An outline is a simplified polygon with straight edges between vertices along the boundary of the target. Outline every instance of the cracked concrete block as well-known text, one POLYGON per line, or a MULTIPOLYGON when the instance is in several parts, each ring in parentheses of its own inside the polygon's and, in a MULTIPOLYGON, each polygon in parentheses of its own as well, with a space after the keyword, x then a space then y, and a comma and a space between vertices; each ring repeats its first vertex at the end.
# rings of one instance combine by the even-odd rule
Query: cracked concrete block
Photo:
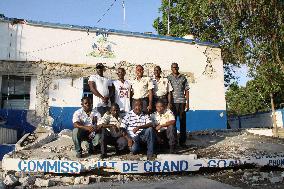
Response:
POLYGON ((82 180, 83 180, 83 176, 79 177, 76 177, 74 180, 74 185, 78 185, 81 184, 82 180))
POLYGON ((57 135, 61 137, 72 138, 72 130, 68 129, 65 129, 61 131, 61 132, 57 135))
POLYGON ((47 187, 54 186, 55 185, 54 181, 50 180, 40 179, 42 178, 36 178, 35 185, 39 187, 47 187))
POLYGON ((81 181, 82 184, 87 185, 90 183, 90 177, 88 175, 87 177, 83 177, 83 179, 81 181))
POLYGON ((13 175, 10 174, 6 176, 4 182, 4 184, 8 186, 12 186, 16 184, 18 182, 18 178, 13 175))
POLYGON ((29 176, 29 175, 23 178, 20 178, 19 181, 22 185, 22 186, 26 187, 24 186, 30 186, 35 184, 36 178, 33 176, 29 176))
POLYGON ((75 178, 73 177, 63 177, 59 180, 63 183, 67 183, 71 185, 73 185, 75 181, 75 178))

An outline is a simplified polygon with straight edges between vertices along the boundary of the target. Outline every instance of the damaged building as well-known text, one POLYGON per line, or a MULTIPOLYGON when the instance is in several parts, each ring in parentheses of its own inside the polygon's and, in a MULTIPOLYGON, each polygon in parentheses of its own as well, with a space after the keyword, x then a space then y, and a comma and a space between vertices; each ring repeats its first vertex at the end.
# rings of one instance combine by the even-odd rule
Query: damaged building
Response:
POLYGON ((135 65, 140 64, 144 66, 146 75, 152 77, 154 65, 159 65, 162 69, 165 77, 170 73, 170 66, 172 62, 177 62, 180 67, 180 71, 186 75, 190 84, 190 110, 187 114, 187 130, 192 131, 208 129, 226 129, 226 110, 223 67, 220 48, 214 44, 201 42, 197 40, 156 35, 79 26, 47 23, 0 17, 0 34, 1 38, 0 51, 0 57, 1 61, 0 74, 1 103, 0 116, 6 120, 6 124, 18 129, 18 138, 26 133, 31 132, 40 126, 52 126, 55 132, 59 132, 64 129, 73 129, 71 119, 73 112, 80 107, 80 100, 82 96, 92 96, 87 84, 88 76, 95 73, 95 64, 101 62, 105 64, 107 68, 105 75, 112 79, 116 78, 116 68, 123 66, 127 73, 126 79, 133 79, 135 65))

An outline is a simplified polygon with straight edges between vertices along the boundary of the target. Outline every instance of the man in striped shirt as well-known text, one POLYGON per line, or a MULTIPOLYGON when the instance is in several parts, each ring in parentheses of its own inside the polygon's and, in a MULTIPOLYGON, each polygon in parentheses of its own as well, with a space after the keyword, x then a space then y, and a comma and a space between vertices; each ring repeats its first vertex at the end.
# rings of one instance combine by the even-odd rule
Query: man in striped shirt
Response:
POLYGON ((142 104, 141 100, 135 100, 134 102, 134 106, 133 110, 126 114, 122 121, 121 127, 125 129, 124 131, 124 135, 128 141, 128 145, 133 154, 137 154, 141 149, 141 144, 146 142, 147 146, 147 159, 149 160, 153 159, 154 150, 156 141, 156 137, 155 132, 153 128, 153 124, 149 116, 149 115, 143 113, 142 110, 142 104))
POLYGON ((188 111, 189 107, 189 87, 187 79, 184 75, 179 73, 179 67, 177 63, 172 63, 171 67, 172 73, 168 76, 168 80, 169 80, 173 88, 172 96, 173 100, 172 109, 176 119, 178 115, 179 116, 180 122, 180 131, 179 144, 182 148, 187 146, 185 145, 187 136, 186 135, 186 111, 188 111))

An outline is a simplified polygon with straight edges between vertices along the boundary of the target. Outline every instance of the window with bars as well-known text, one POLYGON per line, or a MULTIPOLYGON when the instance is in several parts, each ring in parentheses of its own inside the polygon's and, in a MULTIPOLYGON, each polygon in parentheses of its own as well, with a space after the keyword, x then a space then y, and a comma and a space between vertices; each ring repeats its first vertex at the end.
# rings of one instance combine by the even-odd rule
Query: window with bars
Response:
POLYGON ((27 109, 29 108, 30 98, 31 76, 26 76, 4 75, 2 76, 1 93, 1 108, 8 109, 27 109))
POLYGON ((91 91, 90 90, 88 83, 88 77, 84 77, 83 80, 83 96, 87 96, 91 98, 92 100, 93 95, 91 91))

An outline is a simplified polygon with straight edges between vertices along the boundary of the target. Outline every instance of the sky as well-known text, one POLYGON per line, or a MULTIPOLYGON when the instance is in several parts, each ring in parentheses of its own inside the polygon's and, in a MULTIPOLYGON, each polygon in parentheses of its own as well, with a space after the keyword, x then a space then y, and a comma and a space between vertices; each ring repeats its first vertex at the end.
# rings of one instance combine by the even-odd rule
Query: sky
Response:
POLYGON ((27 20, 42 21, 56 23, 68 24, 86 26, 93 26, 102 28, 124 30, 136 32, 151 32, 156 33, 154 28, 152 26, 154 19, 159 16, 158 10, 161 4, 161 0, 124 0, 126 13, 126 22, 123 21, 123 9, 122 4, 123 0, 50 0, 0 0, 0 14, 4 14, 6 17, 15 18, 22 18, 27 20), (97 22, 105 12, 106 14, 98 24, 97 22), (114 4, 108 12, 107 10, 114 1, 114 4))
MULTIPOLYGON (((0 14, 4 14, 6 17, 15 18, 20 18, 28 20, 41 21, 55 23, 97 27, 110 29, 125 30, 135 32, 150 32, 157 33, 152 25, 155 18, 161 15, 158 10, 161 4, 161 0, 124 0, 126 16, 125 23, 123 17, 123 8, 122 4, 123 0, 0 0, 0 14), (105 12, 106 16, 102 17, 105 12), (100 23, 97 21, 101 19, 100 23), (106 10, 110 8, 110 11, 106 10), (112 7, 109 5, 113 4, 112 7)), ((239 84, 244 86, 249 79, 246 75, 247 71, 247 67, 243 67, 236 70, 236 74, 239 78, 239 84)))

